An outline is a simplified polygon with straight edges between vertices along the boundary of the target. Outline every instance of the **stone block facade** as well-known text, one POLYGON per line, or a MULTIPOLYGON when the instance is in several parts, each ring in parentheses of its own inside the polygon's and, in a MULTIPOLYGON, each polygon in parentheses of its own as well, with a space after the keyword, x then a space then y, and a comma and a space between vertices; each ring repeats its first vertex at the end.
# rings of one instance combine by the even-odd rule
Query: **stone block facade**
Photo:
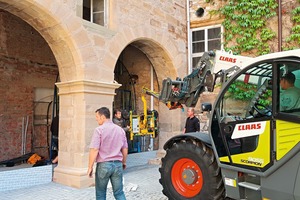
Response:
MULTIPOLYGON (((79 188, 93 185, 93 180, 88 178, 86 174, 90 139, 94 129, 97 125, 94 116, 94 111, 101 106, 112 108, 116 91, 122 85, 114 81, 114 70, 117 62, 126 47, 134 47, 144 54, 148 61, 143 63, 151 63, 156 75, 154 89, 160 89, 163 78, 170 77, 174 80, 177 76, 184 77, 187 73, 187 58, 186 1, 182 0, 160 1, 150 1, 129 0, 123 1, 111 0, 107 5, 107 26, 102 26, 83 20, 82 15, 83 1, 71 0, 67 1, 35 0, 0 0, 0 28, 1 32, 0 41, 1 46, 0 51, 1 90, 8 98, 1 98, 0 119, 11 125, 4 125, 15 130, 5 130, 1 123, 1 141, 9 143, 1 152, 8 151, 5 159, 18 154, 19 148, 16 148, 20 142, 20 121, 24 115, 32 116, 34 111, 35 88, 53 88, 55 81, 59 91, 59 113, 60 117, 59 138, 59 163, 54 172, 54 181, 74 187, 79 188), (60 81, 56 81, 58 71, 60 81)), ((165 141, 174 134, 178 134, 182 129, 182 121, 184 114, 180 110, 170 111, 162 104, 156 102, 155 107, 160 114, 160 150, 165 141)), ((150 67, 143 69, 143 65, 137 65, 137 59, 131 59, 141 80, 140 84, 150 82, 146 80, 150 67)), ((42 146, 45 141, 35 141, 42 146)), ((29 138, 32 130, 28 128, 29 138)), ((28 142, 28 150, 32 143, 28 142)), ((28 124, 32 123, 32 117, 28 124)), ((42 134, 46 130, 41 130, 42 134)))

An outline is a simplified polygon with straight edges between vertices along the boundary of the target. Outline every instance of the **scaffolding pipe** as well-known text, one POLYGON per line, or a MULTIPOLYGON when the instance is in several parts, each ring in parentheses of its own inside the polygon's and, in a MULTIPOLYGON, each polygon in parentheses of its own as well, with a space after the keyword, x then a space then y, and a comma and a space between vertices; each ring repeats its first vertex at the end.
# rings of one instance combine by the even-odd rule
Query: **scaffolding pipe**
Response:
POLYGON ((154 136, 150 135, 150 143, 148 151, 153 151, 153 137, 154 136))
POLYGON ((22 119, 22 123, 21 138, 22 138, 21 141, 21 155, 24 155, 24 151, 23 153, 24 147, 24 120, 25 120, 23 116, 22 119))
POLYGON ((24 131, 24 140, 23 151, 23 155, 25 155, 26 151, 26 146, 27 136, 27 132, 29 121, 29 116, 26 116, 26 123, 24 131))

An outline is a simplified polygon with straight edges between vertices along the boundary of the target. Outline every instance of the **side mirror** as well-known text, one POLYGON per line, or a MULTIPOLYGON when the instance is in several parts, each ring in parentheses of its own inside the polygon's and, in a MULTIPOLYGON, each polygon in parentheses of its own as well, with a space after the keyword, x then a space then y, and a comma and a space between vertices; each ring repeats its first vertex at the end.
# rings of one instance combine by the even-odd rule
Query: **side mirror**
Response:
POLYGON ((212 104, 210 103, 202 103, 201 106, 202 111, 207 111, 208 112, 212 110, 212 104))

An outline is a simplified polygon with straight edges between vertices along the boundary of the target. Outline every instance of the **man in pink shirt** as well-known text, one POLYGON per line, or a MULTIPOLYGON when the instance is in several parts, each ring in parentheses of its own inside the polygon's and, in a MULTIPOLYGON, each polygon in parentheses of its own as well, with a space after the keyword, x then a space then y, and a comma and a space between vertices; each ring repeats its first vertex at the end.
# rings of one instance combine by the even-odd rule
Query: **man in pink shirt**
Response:
POLYGON ((126 160, 128 152, 128 146, 125 132, 122 128, 115 124, 110 120, 110 112, 108 108, 103 107, 96 110, 96 120, 100 126, 95 129, 92 138, 90 146, 89 159, 88 171, 87 173, 89 177, 92 177, 93 171, 93 166, 95 161, 97 164, 96 169, 95 178, 96 200, 105 200, 106 198, 107 185, 110 179, 112 184, 113 192, 115 199, 120 200, 124 200, 126 199, 124 194, 122 181, 123 177, 123 171, 126 167, 126 160))

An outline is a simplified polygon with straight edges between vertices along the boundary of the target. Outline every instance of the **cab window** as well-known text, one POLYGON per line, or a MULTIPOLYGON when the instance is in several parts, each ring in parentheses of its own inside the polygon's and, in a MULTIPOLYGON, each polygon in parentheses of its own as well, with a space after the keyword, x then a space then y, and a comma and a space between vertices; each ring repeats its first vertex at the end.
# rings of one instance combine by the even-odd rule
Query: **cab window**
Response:
POLYGON ((221 131, 214 132, 213 134, 218 134, 213 136, 219 156, 227 155, 228 153, 232 155, 254 151, 257 147, 258 141, 258 135, 243 136, 243 138, 237 138, 234 134, 234 129, 238 123, 252 122, 260 120, 260 118, 270 118, 272 114, 272 86, 273 68, 271 63, 263 63, 258 65, 250 67, 250 68, 242 73, 228 84, 223 92, 219 102, 217 104, 217 109, 215 109, 215 114, 220 125, 221 131))
POLYGON ((278 80, 279 90, 279 112, 288 114, 289 115, 300 116, 300 67, 299 63, 285 63, 283 64, 279 64, 280 71, 278 80))
POLYGON ((219 104, 220 108, 220 112, 221 122, 233 121, 254 118, 262 117, 271 115, 272 95, 272 64, 265 63, 251 68, 243 73, 230 83, 224 95, 222 100, 219 104))

